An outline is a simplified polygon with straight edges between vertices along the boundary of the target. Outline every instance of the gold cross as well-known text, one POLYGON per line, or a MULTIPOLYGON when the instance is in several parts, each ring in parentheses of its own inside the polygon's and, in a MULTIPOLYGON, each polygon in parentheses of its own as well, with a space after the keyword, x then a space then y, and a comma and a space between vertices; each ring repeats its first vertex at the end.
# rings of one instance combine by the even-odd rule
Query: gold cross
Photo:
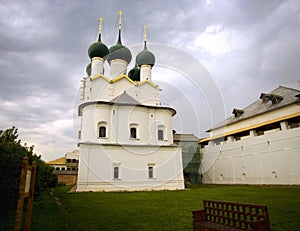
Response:
POLYGON ((147 35, 147 26, 145 24, 143 28, 144 28, 144 40, 146 43, 147 35))
POLYGON ((102 25, 103 19, 104 18, 100 17, 96 19, 99 21, 99 34, 102 34, 103 24, 102 25))
POLYGON ((123 13, 120 9, 119 14, 119 29, 121 29, 122 21, 122 17, 123 13))

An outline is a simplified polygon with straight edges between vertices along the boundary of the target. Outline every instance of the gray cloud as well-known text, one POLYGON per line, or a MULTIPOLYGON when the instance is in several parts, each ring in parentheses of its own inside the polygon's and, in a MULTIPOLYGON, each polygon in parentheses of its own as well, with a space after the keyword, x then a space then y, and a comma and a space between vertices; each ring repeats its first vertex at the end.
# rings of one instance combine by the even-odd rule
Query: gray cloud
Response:
MULTIPOLYGON (((104 16, 104 27, 103 40, 109 46, 116 44, 117 30, 117 11, 124 10, 124 22, 122 34, 124 44, 128 46, 136 45, 137 49, 142 49, 142 25, 147 24, 149 28, 148 43, 167 45, 186 52, 204 65, 212 75, 212 79, 220 93, 221 102, 214 102, 211 95, 205 91, 206 79, 199 79, 201 91, 195 94, 191 93, 178 98, 183 111, 193 106, 197 108, 208 104, 198 119, 200 130, 197 135, 204 135, 204 131, 217 122, 230 114, 233 107, 244 107, 258 97, 261 92, 267 92, 280 85, 296 87, 299 74, 298 62, 300 53, 300 26, 300 4, 298 0, 282 1, 196 1, 134 1, 103 1, 99 0, 79 1, 51 1, 16 0, 12 1, 0 1, 0 101, 1 105, 0 118, 0 129, 5 129, 13 125, 18 127, 23 141, 36 146, 35 150, 47 160, 60 156, 76 147, 73 128, 73 111, 80 80, 85 74, 85 68, 89 61, 87 54, 88 47, 94 40, 97 34, 97 17, 104 16), (223 115, 210 120, 209 107, 219 103, 223 104, 223 115), (202 98, 195 101, 195 97, 202 98), (190 101, 184 104, 185 99, 190 101)), ((171 88, 162 91, 166 100, 174 98, 172 94, 177 91, 182 91, 186 86, 172 86, 171 84, 183 85, 183 81, 167 80, 160 85, 171 88)), ((187 115, 183 112, 180 118, 183 122, 185 132, 193 131, 193 127, 187 115)), ((192 77, 198 69, 188 62, 182 62, 178 69, 186 67, 192 77)), ((135 65, 133 60, 130 66, 135 65)), ((197 111, 195 118, 199 116, 197 111)))

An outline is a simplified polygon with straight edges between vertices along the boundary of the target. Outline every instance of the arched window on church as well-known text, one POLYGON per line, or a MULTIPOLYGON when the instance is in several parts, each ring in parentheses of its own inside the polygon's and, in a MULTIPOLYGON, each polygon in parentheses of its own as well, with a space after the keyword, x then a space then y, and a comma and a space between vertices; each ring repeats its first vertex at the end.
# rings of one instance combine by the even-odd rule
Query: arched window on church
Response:
POLYGON ((160 141, 164 140, 164 134, 163 130, 159 129, 161 130, 158 130, 158 140, 162 140, 160 141))
POLYGON ((163 125, 159 125, 158 127, 157 134, 158 140, 161 141, 165 140, 165 126, 163 125))
POLYGON ((102 126, 100 127, 99 128, 99 137, 106 137, 106 127, 102 126))
POLYGON ((116 166, 114 168, 114 179, 118 179, 119 177, 119 168, 120 167, 116 166))
POLYGON ((103 121, 102 121, 98 123, 98 137, 101 138, 106 138, 107 136, 107 123, 103 121))
POLYGON ((154 167, 150 166, 148 168, 148 175, 151 180, 153 177, 153 168, 154 167))
POLYGON ((130 138, 134 138, 133 139, 137 138, 136 133, 136 128, 130 128, 130 138))
POLYGON ((150 179, 154 179, 154 171, 155 163, 148 163, 148 178, 150 179))

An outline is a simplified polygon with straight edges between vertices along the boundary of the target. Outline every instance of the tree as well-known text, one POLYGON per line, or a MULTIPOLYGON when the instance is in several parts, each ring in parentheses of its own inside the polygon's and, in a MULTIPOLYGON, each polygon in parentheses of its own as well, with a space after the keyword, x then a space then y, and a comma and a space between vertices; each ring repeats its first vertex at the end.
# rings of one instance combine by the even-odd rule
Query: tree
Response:
POLYGON ((0 129, 0 208, 1 208, 0 212, 6 212, 7 210, 15 207, 18 197, 18 193, 22 163, 22 160, 26 155, 29 159, 29 164, 31 165, 33 161, 37 161, 37 168, 35 190, 35 198, 44 190, 49 187, 54 187, 57 182, 57 177, 54 171, 54 167, 49 166, 43 161, 41 160, 41 156, 37 156, 37 155, 33 153, 33 146, 29 147, 26 144, 22 145, 20 139, 18 139, 18 128, 13 127, 4 131, 0 129))

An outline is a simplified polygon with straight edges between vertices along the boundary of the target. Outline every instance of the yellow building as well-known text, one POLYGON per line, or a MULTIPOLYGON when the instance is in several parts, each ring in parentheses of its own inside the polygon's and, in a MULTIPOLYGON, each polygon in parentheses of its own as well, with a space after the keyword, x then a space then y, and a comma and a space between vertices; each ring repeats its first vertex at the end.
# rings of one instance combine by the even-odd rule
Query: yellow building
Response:
POLYGON ((64 183, 68 185, 76 184, 77 180, 78 172, 79 154, 79 150, 75 150, 71 152, 67 152, 64 157, 59 158, 48 162, 47 163, 55 168, 55 171, 58 177, 58 182, 64 183))

